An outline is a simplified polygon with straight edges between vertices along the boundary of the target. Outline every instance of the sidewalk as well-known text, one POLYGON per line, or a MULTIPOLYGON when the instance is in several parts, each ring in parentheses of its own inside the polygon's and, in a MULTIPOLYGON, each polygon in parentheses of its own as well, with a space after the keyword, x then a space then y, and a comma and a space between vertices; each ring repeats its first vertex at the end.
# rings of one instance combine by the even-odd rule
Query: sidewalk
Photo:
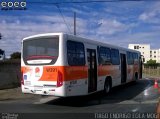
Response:
POLYGON ((26 99, 30 99, 28 98, 35 99, 40 97, 40 95, 26 94, 25 94, 21 92, 21 88, 19 86, 18 88, 8 89, 0 90, 0 101, 11 100, 26 99))

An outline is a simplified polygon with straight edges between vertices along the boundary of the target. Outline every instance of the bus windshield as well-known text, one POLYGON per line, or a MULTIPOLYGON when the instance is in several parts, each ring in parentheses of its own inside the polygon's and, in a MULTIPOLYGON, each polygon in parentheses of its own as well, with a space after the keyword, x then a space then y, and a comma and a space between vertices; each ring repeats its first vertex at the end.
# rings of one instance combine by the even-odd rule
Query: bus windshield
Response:
POLYGON ((54 37, 52 38, 45 38, 33 39, 25 40, 23 43, 23 59, 26 64, 51 64, 55 63, 58 57, 59 47, 59 39, 58 37, 54 37), (37 62, 38 61, 40 62, 37 62))

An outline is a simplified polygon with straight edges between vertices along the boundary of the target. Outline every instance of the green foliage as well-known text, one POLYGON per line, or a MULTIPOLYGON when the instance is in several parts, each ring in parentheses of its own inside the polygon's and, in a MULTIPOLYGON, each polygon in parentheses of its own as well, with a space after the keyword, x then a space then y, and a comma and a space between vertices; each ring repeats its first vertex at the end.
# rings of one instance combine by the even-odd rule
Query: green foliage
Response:
POLYGON ((151 60, 147 61, 147 64, 152 65, 156 64, 156 60, 149 59, 151 60))
POLYGON ((151 60, 147 61, 148 62, 144 65, 147 66, 152 66, 157 67, 158 65, 158 63, 156 63, 156 60, 149 59, 151 60))
POLYGON ((12 58, 10 59, 20 59, 21 57, 21 53, 19 52, 15 52, 13 53, 12 53, 10 57, 12 58))

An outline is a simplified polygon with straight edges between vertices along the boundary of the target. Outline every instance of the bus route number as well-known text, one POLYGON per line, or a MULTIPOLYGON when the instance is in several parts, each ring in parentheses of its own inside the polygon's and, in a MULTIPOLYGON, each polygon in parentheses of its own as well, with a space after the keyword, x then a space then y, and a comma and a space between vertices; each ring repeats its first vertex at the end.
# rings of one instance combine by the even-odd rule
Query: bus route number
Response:
POLYGON ((49 72, 57 72, 57 68, 46 68, 46 71, 49 72))

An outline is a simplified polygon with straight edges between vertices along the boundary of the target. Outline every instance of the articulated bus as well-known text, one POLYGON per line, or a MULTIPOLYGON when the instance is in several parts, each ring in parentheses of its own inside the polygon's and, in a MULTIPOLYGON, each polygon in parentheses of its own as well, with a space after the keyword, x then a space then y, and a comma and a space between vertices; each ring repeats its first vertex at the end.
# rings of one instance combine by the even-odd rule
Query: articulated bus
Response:
POLYGON ((87 95, 102 90, 106 93, 108 93, 112 87, 127 83, 142 78, 142 63, 140 55, 140 52, 133 50, 107 44, 103 42, 100 42, 62 33, 49 33, 45 34, 41 34, 28 37, 23 39, 22 44, 21 69, 22 76, 21 83, 22 93, 28 93, 44 95, 51 95, 58 96, 62 97, 73 96, 87 95))

